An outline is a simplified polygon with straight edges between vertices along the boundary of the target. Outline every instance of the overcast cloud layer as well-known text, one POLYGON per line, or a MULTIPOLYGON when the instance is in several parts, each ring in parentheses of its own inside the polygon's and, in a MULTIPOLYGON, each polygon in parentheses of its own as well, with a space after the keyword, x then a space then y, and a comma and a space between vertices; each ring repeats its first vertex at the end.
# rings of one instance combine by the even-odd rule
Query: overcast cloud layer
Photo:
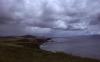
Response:
POLYGON ((80 35, 89 34, 87 35, 96 34, 100 34, 100 0, 0 0, 0 35, 19 35, 26 34, 41 35, 58 36, 67 36, 80 35))

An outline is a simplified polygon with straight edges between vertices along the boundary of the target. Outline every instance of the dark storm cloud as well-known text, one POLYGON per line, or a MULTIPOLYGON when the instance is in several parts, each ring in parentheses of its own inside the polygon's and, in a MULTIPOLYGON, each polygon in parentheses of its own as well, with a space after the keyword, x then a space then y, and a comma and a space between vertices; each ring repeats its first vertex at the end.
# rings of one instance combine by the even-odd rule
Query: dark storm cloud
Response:
POLYGON ((0 0, 0 34, 4 35, 11 34, 23 34, 27 33, 32 34, 36 33, 48 35, 52 33, 56 33, 53 35, 59 34, 57 35, 61 34, 60 35, 65 33, 69 35, 78 35, 74 33, 77 32, 80 34, 100 34, 100 27, 99 29, 100 23, 100 1, 98 0, 47 0, 49 1, 45 0, 0 0), (68 34, 69 33, 71 34, 68 34))
POLYGON ((6 16, 0 16, 0 24, 7 24, 11 22, 12 22, 14 21, 10 18, 12 17, 6 16))
POLYGON ((91 20, 90 25, 100 25, 100 13, 97 13, 97 14, 93 16, 92 21, 91 20))

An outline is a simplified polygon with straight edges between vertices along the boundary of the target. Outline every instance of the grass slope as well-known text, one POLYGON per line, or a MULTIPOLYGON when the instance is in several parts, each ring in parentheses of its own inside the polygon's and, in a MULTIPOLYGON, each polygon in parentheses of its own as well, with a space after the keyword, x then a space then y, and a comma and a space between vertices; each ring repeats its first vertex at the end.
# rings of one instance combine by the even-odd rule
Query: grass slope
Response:
POLYGON ((7 40, 5 39, 4 38, 2 39, 0 39, 1 40, 0 43, 0 62, 100 62, 99 60, 91 59, 87 58, 83 58, 79 57, 66 54, 58 52, 59 53, 54 53, 42 50, 37 47, 37 44, 39 46, 42 42, 44 40, 40 39, 42 40, 38 39, 33 38, 35 39, 30 38, 32 39, 17 38, 13 39, 15 38, 9 40, 8 38, 7 40), (4 39, 4 41, 2 40, 4 39))

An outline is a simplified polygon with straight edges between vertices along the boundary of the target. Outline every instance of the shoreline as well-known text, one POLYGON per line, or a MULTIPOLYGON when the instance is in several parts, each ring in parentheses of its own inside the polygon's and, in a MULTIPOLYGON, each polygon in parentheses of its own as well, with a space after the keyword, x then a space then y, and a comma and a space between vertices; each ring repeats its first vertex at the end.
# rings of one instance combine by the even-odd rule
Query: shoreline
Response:
MULTIPOLYGON (((96 57, 91 55, 92 56, 86 55, 82 55, 80 52, 80 55, 75 54, 75 53, 74 51, 72 55, 70 52, 65 52, 69 50, 63 51, 65 50, 56 50, 55 46, 53 50, 52 48, 54 47, 51 45, 48 46, 48 41, 45 45, 45 43, 40 46, 41 48, 41 49, 55 53, 57 52, 61 52, 69 55, 76 56, 84 58, 88 58, 93 59, 100 60, 100 57, 96 57), (52 46, 52 47, 51 48, 51 46, 52 46), (49 50, 49 48, 50 48, 50 49, 49 50)), ((77 51, 76 49, 75 51, 77 51)), ((56 47, 57 47, 57 46, 56 45, 56 47)))
MULTIPOLYGON (((60 51, 56 52, 58 51, 52 52, 54 51, 49 51, 47 52, 58 53, 62 53, 66 55, 70 55, 74 57, 85 58, 89 59, 98 60, 100 61, 100 59, 96 58, 84 57, 76 55, 70 54, 63 52, 58 52, 60 51)), ((40 48, 42 50, 47 51, 47 50, 40 48)), ((42 43, 45 44, 45 43, 46 42, 42 43)), ((49 42, 48 40, 47 42, 49 42)), ((41 43, 41 45, 42 45, 42 44, 41 43)))
POLYGON ((84 58, 79 56, 75 56, 70 54, 68 54, 61 52, 57 52, 55 53, 41 49, 40 50, 40 45, 41 45, 46 42, 48 42, 47 40, 50 38, 23 38, 17 37, 19 38, 13 38, 7 39, 5 38, 1 39, 0 37, 0 40, 4 40, 2 41, 0 41, 0 62, 69 62, 67 61, 72 62, 100 62, 100 60, 88 58, 84 58), (7 61, 5 60, 6 58, 7 60, 7 61))

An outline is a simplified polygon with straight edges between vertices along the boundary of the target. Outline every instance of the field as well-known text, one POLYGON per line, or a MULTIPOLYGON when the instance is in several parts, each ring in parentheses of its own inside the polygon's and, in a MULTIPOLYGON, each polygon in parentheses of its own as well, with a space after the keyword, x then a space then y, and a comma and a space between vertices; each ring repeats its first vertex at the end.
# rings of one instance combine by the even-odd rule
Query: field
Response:
POLYGON ((32 38, 18 37, 10 37, 6 38, 0 38, 0 62, 100 62, 100 61, 95 59, 85 58, 74 56, 60 52, 54 53, 42 50, 39 48, 39 45, 45 42, 46 40, 46 38, 32 38))

